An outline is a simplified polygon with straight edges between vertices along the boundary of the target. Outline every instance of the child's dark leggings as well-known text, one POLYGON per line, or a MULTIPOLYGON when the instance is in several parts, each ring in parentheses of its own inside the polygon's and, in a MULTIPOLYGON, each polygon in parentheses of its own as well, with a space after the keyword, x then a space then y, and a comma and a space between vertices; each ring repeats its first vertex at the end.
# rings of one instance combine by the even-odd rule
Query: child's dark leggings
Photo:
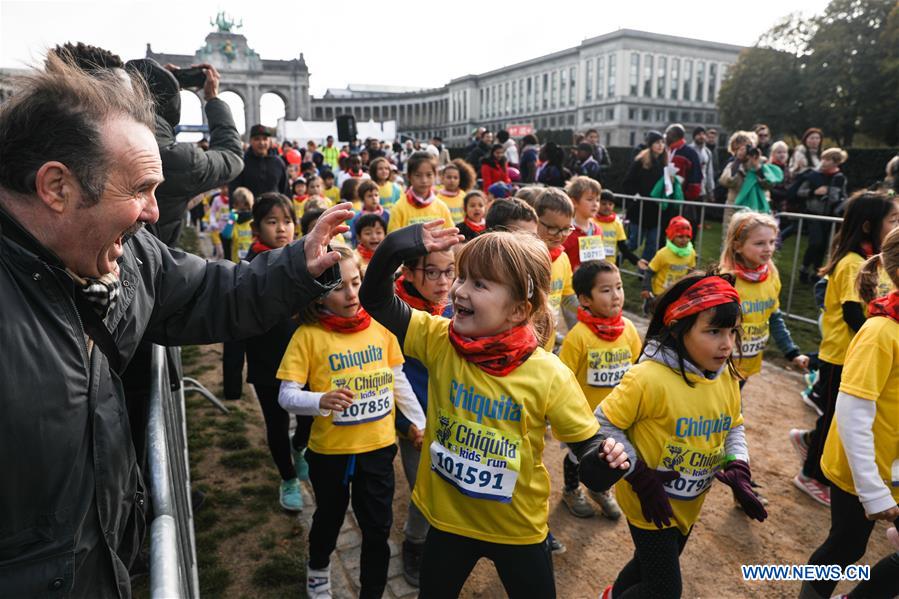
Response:
POLYGON ((819 376, 813 392, 819 396, 823 410, 823 415, 818 418, 815 425, 809 436, 808 455, 802 469, 804 475, 814 478, 823 484, 830 484, 821 470, 820 461, 829 430, 835 413, 835 407, 840 385, 843 366, 820 361, 819 376))
POLYGON ((438 530, 432 526, 427 534, 422 557, 420 573, 420 597, 430 599, 454 599, 458 597, 466 580, 479 559, 483 557, 493 561, 505 590, 510 599, 554 599, 556 595, 552 559, 547 539, 537 544, 513 545, 488 542, 438 530))
POLYGON ((328 566, 351 498, 355 517, 362 532, 360 587, 360 599, 380 598, 385 590, 390 554, 388 539, 393 520, 392 505, 395 485, 393 462, 398 448, 393 444, 380 449, 356 455, 329 455, 317 453, 308 448, 305 454, 316 502, 316 507, 309 534, 309 568, 322 570, 328 566))
POLYGON ((649 530, 641 529, 629 524, 629 528, 634 542, 635 549, 634 558, 623 567, 614 584, 612 594, 615 599, 626 598, 652 597, 657 599, 678 598, 682 595, 682 582, 679 558, 690 535, 684 535, 675 527, 658 530, 649 530))
MULTIPOLYGON (((831 485, 831 525, 828 537, 809 559, 809 564, 818 565, 839 565, 844 568, 848 565, 855 563, 864 556, 868 541, 875 524, 866 518, 864 509, 858 497, 831 485)), ((896 597, 899 593, 899 554, 894 553, 882 559, 871 568, 870 579, 859 584, 849 593, 849 597, 872 599, 896 597)), ((821 597, 830 597, 838 581, 820 580, 809 584, 821 597)))
MULTIPOLYGON (((291 440, 289 436, 290 414, 282 408, 278 402, 279 386, 254 384, 255 391, 264 417, 268 447, 282 480, 291 480, 297 476, 292 458, 291 447, 291 440)), ((292 446, 296 449, 302 449, 307 443, 313 418, 308 416, 295 416, 297 424, 295 433, 292 440, 292 446)))

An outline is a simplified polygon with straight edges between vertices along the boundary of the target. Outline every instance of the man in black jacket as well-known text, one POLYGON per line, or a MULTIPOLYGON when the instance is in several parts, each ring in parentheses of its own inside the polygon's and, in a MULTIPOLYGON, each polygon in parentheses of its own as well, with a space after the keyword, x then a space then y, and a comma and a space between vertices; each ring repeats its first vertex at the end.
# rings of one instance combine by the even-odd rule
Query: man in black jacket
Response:
POLYGON ((250 147, 244 156, 244 168, 240 175, 229 184, 229 196, 238 187, 246 187, 252 192, 255 199, 265 192, 277 192, 290 196, 288 179, 284 161, 275 154, 270 153, 272 131, 267 127, 258 123, 250 128, 250 147))
POLYGON ((35 72, 0 108, 0 343, 0 467, 6 479, 0 497, 0 597, 57 596, 125 599, 132 595, 127 569, 143 539, 146 498, 124 410, 120 377, 142 339, 164 345, 199 344, 246 337, 263 332, 315 301, 339 283, 338 255, 326 248, 331 237, 347 229, 340 224, 352 216, 346 204, 328 210, 304 240, 265 254, 251 264, 207 261, 166 246, 142 228, 159 219, 155 191, 162 181, 163 169, 154 133, 154 116, 141 86, 111 71, 89 74, 51 53, 46 72, 35 72))
POLYGON ((190 200, 198 194, 220 187, 238 176, 243 168, 241 142, 228 105, 218 97, 220 75, 215 68, 208 64, 194 65, 202 68, 206 76, 203 92, 206 102, 205 108, 210 134, 209 149, 205 152, 194 143, 177 143, 174 129, 180 121, 180 84, 172 72, 179 69, 172 65, 162 66, 152 59, 140 59, 127 62, 126 68, 135 70, 143 76, 153 96, 156 113, 156 138, 160 153, 165 181, 161 184, 156 193, 160 211, 159 221, 148 228, 167 245, 174 248, 179 240, 184 213, 190 200))

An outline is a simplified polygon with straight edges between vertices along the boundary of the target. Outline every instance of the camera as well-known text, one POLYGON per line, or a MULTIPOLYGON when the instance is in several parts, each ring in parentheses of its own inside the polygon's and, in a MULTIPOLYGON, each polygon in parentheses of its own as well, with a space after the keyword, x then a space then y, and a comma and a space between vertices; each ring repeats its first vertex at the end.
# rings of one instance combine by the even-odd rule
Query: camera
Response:
POLYGON ((172 72, 182 89, 199 89, 204 87, 206 80, 206 75, 201 67, 191 67, 189 68, 172 70, 172 72))
POLYGON ((745 147, 746 151, 746 158, 755 158, 760 156, 761 151, 758 147, 748 143, 745 147))

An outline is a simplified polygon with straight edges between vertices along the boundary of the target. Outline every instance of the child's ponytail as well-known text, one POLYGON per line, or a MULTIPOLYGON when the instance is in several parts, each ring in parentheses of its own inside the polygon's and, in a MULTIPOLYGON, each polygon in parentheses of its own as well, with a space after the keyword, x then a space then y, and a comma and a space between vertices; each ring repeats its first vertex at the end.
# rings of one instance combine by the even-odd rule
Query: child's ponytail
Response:
POLYGON ((889 232, 883 241, 881 253, 873 256, 864 263, 857 277, 856 283, 860 297, 866 305, 878 297, 879 277, 879 269, 883 268, 890 278, 895 288, 899 288, 899 227, 889 232))

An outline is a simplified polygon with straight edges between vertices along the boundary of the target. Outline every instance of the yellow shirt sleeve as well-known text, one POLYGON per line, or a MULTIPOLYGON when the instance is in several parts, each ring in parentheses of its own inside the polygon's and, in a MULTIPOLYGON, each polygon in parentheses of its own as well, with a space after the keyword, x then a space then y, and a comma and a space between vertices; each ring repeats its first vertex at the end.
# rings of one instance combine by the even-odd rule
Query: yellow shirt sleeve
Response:
POLYGON ((667 265, 667 261, 665 257, 664 247, 656 252, 649 264, 649 269, 658 274, 662 268, 667 265))
POLYGON ((390 218, 388 223, 387 234, 404 227, 406 224, 406 219, 407 215, 406 210, 408 203, 404 207, 403 203, 397 202, 390 210, 390 218))
MULTIPOLYGON (((434 350, 440 345, 439 336, 448 337, 447 331, 449 324, 449 320, 431 315, 424 311, 412 309, 412 313, 405 337, 403 351, 404 355, 419 360, 427 367, 433 359, 434 350)), ((444 343, 449 343, 448 339, 444 339, 444 343)))
POLYGON ((600 404, 607 419, 617 428, 623 430, 629 429, 633 423, 643 418, 643 400, 644 390, 633 369, 625 374, 621 381, 600 404))
POLYGON ((582 339, 580 335, 573 334, 574 328, 564 339, 560 348, 559 357, 563 364, 569 368, 573 373, 577 373, 580 367, 586 358, 586 349, 581 341, 582 339))
POLYGON ((563 298, 574 294, 573 284, 572 281, 573 273, 568 255, 564 252, 560 255, 559 260, 564 260, 563 267, 563 281, 562 296, 563 298))
POLYGON ((689 265, 691 269, 696 267, 697 258, 695 250, 691 253, 689 265))
POLYGON ((884 335, 878 334, 884 329, 876 316, 865 323, 850 343, 843 370, 840 387, 840 391, 866 400, 877 401, 883 393, 895 364, 894 345, 884 335))
POLYGON ((451 228, 455 226, 451 210, 444 201, 438 198, 434 201, 440 203, 440 216, 444 221, 443 228, 451 228))
POLYGON ((384 333, 389 340, 386 350, 387 360, 390 367, 395 367, 401 365, 405 362, 400 346, 396 337, 385 328, 384 333))
POLYGON ((553 382, 550 386, 551 394, 547 399, 546 415, 551 424, 551 429, 554 437, 563 442, 578 442, 591 438, 599 429, 599 425, 592 413, 583 392, 578 384, 572 371, 567 368, 559 367, 553 382))
POLYGON ((279 380, 292 381, 304 385, 309 381, 311 365, 309 359, 311 355, 307 342, 310 336, 302 324, 293 334, 283 357, 276 375, 279 380))
POLYGON ((624 229, 622 222, 618 219, 615 220, 616 237, 616 241, 627 241, 627 236, 624 229))
POLYGON ((858 260, 847 260, 845 264, 845 269, 842 269, 839 277, 838 298, 840 304, 851 302, 862 303, 857 291, 855 283, 863 261, 859 258, 858 260))

